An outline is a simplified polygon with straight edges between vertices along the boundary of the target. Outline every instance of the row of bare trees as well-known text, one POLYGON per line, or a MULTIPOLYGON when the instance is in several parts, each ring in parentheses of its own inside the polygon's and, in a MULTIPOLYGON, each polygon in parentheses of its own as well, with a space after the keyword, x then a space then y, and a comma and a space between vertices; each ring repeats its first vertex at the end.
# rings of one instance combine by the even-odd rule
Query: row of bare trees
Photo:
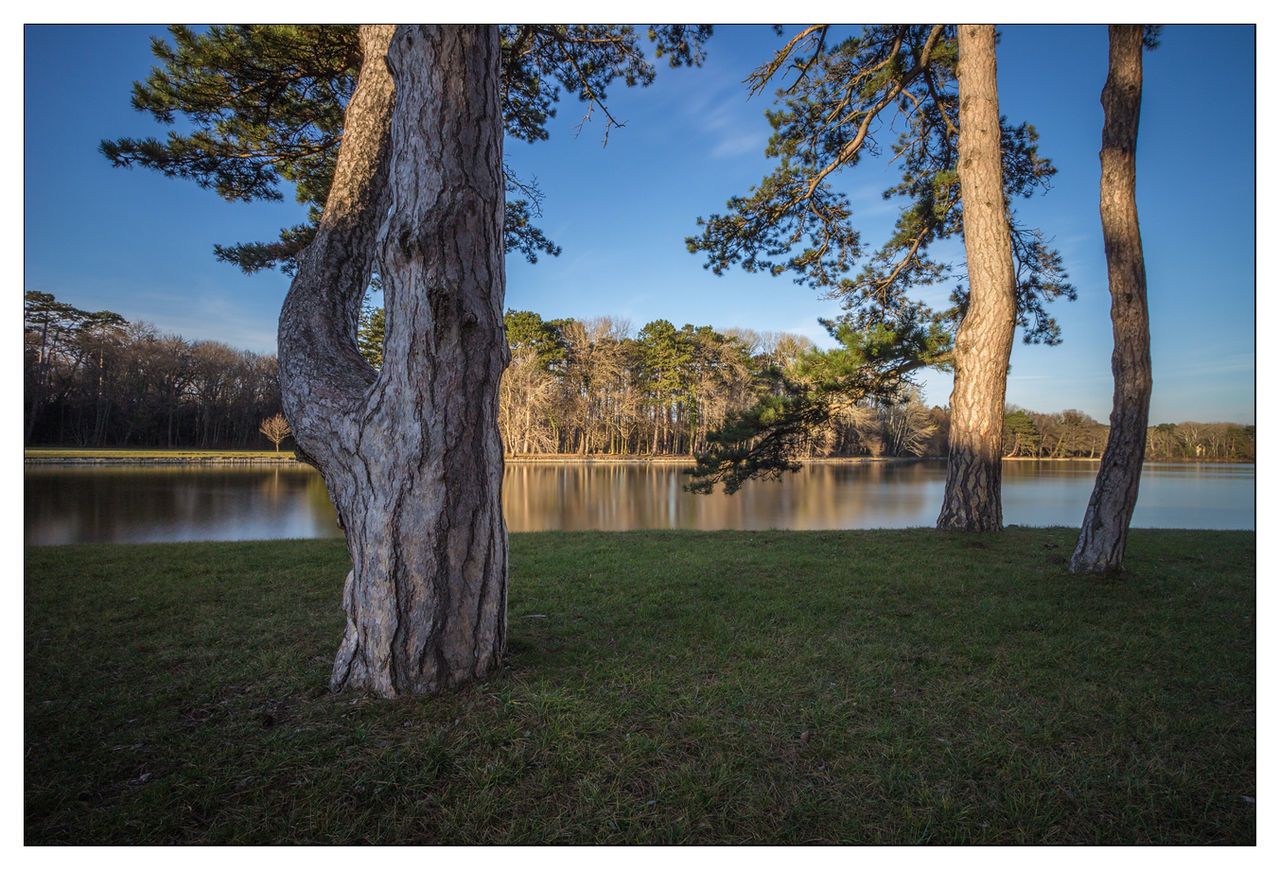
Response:
POLYGON ((1193 460, 1216 461, 1255 461, 1256 455, 1255 441, 1256 431, 1253 425, 1245 426, 1229 423, 1209 423, 1183 422, 1178 424, 1164 423, 1148 428, 1145 457, 1149 461, 1193 460))
MULTIPOLYGON (((1010 457, 1053 459, 1100 458, 1105 448, 1111 427, 1078 410, 1068 410, 1052 414, 1041 413, 1012 406, 1005 412, 1004 455, 1010 457)), ((1255 460, 1255 426, 1230 423, 1180 422, 1148 426, 1144 457, 1148 461, 1240 461, 1251 462, 1255 460)))
POLYGON ((257 447, 263 442, 258 428, 264 418, 279 410, 281 404, 275 357, 235 349, 221 342, 189 341, 175 335, 163 335, 146 323, 131 323, 112 311, 86 312, 38 290, 25 293, 24 411, 25 443, 90 447, 257 447))

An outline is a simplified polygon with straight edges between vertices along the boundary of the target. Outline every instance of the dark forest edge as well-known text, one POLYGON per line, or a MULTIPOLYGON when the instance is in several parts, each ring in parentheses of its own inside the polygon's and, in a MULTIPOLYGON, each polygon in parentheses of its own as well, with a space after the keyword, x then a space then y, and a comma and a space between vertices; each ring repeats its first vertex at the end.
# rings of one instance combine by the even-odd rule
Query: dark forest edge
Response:
MULTIPOLYGON (((503 319, 512 356, 502 381, 499 422, 509 457, 670 459, 705 452, 709 436, 737 415, 778 394, 784 378, 804 378, 816 349, 811 340, 796 334, 651 322, 634 334, 629 322, 609 317, 545 320, 531 311, 508 311, 503 319)), ((261 428, 281 407, 276 358, 210 341, 191 341, 108 311, 86 312, 39 291, 27 291, 25 304, 24 433, 28 448, 113 449, 121 459, 168 450, 271 451, 271 441, 261 428)), ((889 397, 869 398, 841 410, 807 439, 796 459, 945 457, 949 410, 925 404, 918 389, 907 381, 889 397)), ((1046 413, 1010 406, 1005 413, 1004 452, 1007 459, 1097 459, 1106 443, 1108 426, 1077 410, 1046 413)), ((1255 426, 1187 421, 1148 427, 1147 461, 1255 461, 1255 426)), ((380 364, 382 311, 369 307, 362 320, 357 342, 372 366, 380 364)))

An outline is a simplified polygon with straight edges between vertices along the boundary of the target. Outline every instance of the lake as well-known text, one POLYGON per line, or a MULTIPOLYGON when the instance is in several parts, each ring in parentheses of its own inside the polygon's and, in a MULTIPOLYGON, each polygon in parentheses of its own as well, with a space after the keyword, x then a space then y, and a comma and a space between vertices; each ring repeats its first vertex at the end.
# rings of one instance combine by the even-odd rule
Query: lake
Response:
MULTIPOLYGON (((668 529, 835 529, 933 526, 939 511, 945 478, 945 461, 924 460, 912 462, 815 462, 780 481, 751 481, 734 495, 697 496, 682 491, 687 479, 677 464, 630 462, 551 463, 508 462, 504 479, 504 506, 510 531, 668 529)), ((34 545, 97 542, 151 542, 332 537, 342 535, 319 474, 307 466, 31 466, 24 473, 25 544, 34 545)), ((1255 529, 1255 468, 1253 464, 1149 464, 1144 468, 1133 528, 1255 529)), ((1098 470, 1097 462, 1009 461, 1003 468, 1003 508, 1006 525, 1079 526, 1098 470)))

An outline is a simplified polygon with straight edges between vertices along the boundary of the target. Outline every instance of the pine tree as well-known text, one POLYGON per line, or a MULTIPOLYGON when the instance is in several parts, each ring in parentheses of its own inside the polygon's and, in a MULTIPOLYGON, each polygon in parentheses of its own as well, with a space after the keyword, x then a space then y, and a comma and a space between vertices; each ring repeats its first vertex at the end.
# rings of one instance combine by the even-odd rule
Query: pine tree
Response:
POLYGON ((504 328, 509 348, 513 354, 527 350, 533 353, 540 369, 547 371, 561 365, 567 357, 568 347, 559 323, 545 321, 535 312, 508 310, 503 316, 504 328))
POLYGON ((1005 443, 1004 452, 1005 456, 1038 456, 1040 442, 1040 434, 1033 419, 1023 410, 1017 409, 1005 414, 1004 421, 1005 443))
MULTIPOLYGON (((342 76, 314 77, 298 87, 342 112, 340 142, 329 141, 299 195, 323 204, 313 223, 272 248, 226 255, 248 267, 293 261, 296 273, 281 312, 278 336, 281 395, 299 454, 319 468, 346 535, 353 565, 342 594, 347 620, 330 687, 386 695, 433 693, 482 678, 499 665, 506 638, 507 539, 500 498, 503 463, 497 412, 498 383, 509 354, 503 337, 504 255, 515 237, 527 253, 544 249, 540 234, 512 226, 503 196, 512 183, 502 160, 504 136, 542 139, 561 85, 606 114, 604 89, 611 83, 646 84, 655 74, 630 27, 361 26, 350 43, 360 64, 350 91, 342 76), (386 300, 386 332, 379 372, 362 357, 356 339, 363 300, 376 271, 386 300)), ((297 92, 257 87, 255 91, 282 99, 255 104, 253 85, 293 75, 291 66, 266 59, 267 76, 253 70, 256 27, 211 30, 211 54, 190 62, 199 75, 186 76, 185 60, 155 74, 150 85, 187 101, 158 111, 161 121, 199 102, 201 81, 228 77, 233 81, 208 112, 195 109, 194 151, 214 161, 163 164, 164 156, 181 157, 186 145, 173 139, 152 165, 217 186, 219 160, 242 160, 219 193, 270 196, 275 178, 239 121, 259 120, 279 142, 332 130, 291 113, 297 92), (246 65, 244 78, 214 49, 222 35, 246 65), (242 140, 249 150, 236 156, 227 151, 242 140)), ((649 34, 673 65, 697 62, 709 28, 674 26, 654 29, 649 34)), ((142 151, 120 147, 117 161, 142 151)))
MULTIPOLYGON (((690 251, 705 254, 707 267, 719 274, 735 266, 775 275, 790 274, 796 282, 840 298, 845 311, 840 324, 846 340, 837 369, 859 356, 861 345, 871 341, 877 366, 902 378, 922 366, 953 367, 967 355, 971 365, 956 376, 963 394, 987 345, 954 346, 953 337, 975 324, 973 282, 961 282, 946 310, 934 310, 911 295, 912 290, 952 278, 951 265, 931 258, 931 246, 964 230, 960 154, 965 134, 957 80, 959 49, 955 28, 943 25, 868 26, 857 35, 835 42, 831 26, 817 24, 800 32, 751 77, 752 93, 760 93, 780 77, 792 77, 778 93, 780 108, 766 113, 774 131, 765 155, 777 159, 776 168, 748 195, 730 199, 727 212, 699 221, 703 234, 687 240, 690 251), (891 151, 902 170, 902 181, 884 193, 904 200, 893 235, 874 253, 865 254, 850 200, 837 183, 843 172, 883 147, 882 139, 897 132, 891 151), (895 351, 881 344, 886 335, 903 342, 895 351)), ((975 427, 983 431, 981 455, 970 461, 971 446, 952 463, 961 473, 949 478, 940 527, 987 529, 1000 527, 998 460, 1003 397, 1002 349, 993 347, 982 369, 1000 369, 999 397, 983 401, 983 416, 953 418, 952 441, 960 444, 975 427)), ((1038 232, 1009 219, 1005 246, 1012 251, 1014 279, 1007 292, 1017 304, 1011 316, 1024 328, 1024 340, 1057 344, 1061 334, 1046 305, 1057 297, 1075 298, 1057 255, 1038 232)), ((790 394, 788 411, 762 409, 754 424, 736 431, 748 440, 733 446, 719 440, 720 460, 740 459, 730 480, 751 472, 753 445, 771 445, 769 453, 797 440, 802 420, 819 426, 836 397, 804 390, 790 394), (791 434, 762 440, 766 420, 776 420, 791 434)), ((999 124, 995 146, 1002 171, 997 182, 1005 203, 1045 187, 1055 170, 1037 151, 1034 127, 999 124)), ((787 465, 779 454, 760 467, 768 474, 787 465)), ((879 384, 878 378, 845 378, 849 388, 879 384)), ((714 478, 714 455, 708 455, 700 479, 714 478)))
MULTIPOLYGON (((115 166, 140 166, 191 180, 230 201, 282 200, 282 185, 292 185, 298 202, 308 207, 308 222, 282 229, 276 241, 214 245, 215 256, 248 272, 277 267, 292 275, 298 255, 314 236, 327 196, 343 134, 344 114, 364 59, 356 25, 257 25, 213 26, 203 33, 178 24, 169 28, 172 43, 153 38, 151 51, 159 63, 145 81, 134 83, 132 105, 168 127, 183 119, 193 130, 157 138, 103 140, 99 149, 115 166)), ((501 27, 500 94, 505 134, 528 143, 544 140, 563 88, 606 117, 606 133, 615 124, 604 101, 610 84, 648 85, 656 73, 631 27, 595 25, 512 25, 501 27)), ((561 251, 532 222, 540 213, 542 195, 536 184, 505 170, 504 185, 514 197, 505 203, 504 241, 506 248, 535 263, 541 254, 557 255, 561 251)), ((648 36, 658 54, 674 66, 699 64, 702 44, 712 32, 709 26, 671 25, 650 28, 648 36)))
POLYGON ((1152 383, 1146 277, 1136 201, 1136 151, 1142 89, 1142 49, 1155 46, 1155 30, 1138 25, 1112 25, 1109 29, 1109 70, 1101 98, 1104 110, 1101 162, 1100 207, 1112 305, 1114 397, 1107 443, 1070 566, 1073 572, 1098 573, 1122 567, 1129 523, 1136 504, 1147 439, 1147 426, 1152 383))
POLYGON ((357 346, 362 357, 375 369, 382 369, 386 322, 385 308, 366 305, 361 312, 357 333, 357 346))

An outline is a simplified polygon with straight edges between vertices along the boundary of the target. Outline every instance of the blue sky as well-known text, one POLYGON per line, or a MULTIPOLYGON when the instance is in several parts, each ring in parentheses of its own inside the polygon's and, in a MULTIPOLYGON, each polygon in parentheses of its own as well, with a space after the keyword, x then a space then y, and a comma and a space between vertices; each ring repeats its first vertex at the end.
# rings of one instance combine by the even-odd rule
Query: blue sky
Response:
MULTIPOLYGON (((768 26, 734 25, 717 28, 702 69, 661 70, 648 89, 615 88, 608 97, 612 114, 627 123, 602 146, 603 125, 594 121, 573 137, 583 109, 575 101, 562 101, 548 143, 508 143, 508 161, 521 175, 536 177, 546 196, 541 226, 564 252, 534 265, 509 257, 506 306, 554 317, 620 316, 636 330, 651 320, 798 332, 828 345, 817 319, 838 314, 838 304, 786 279, 736 273, 716 278, 683 245, 699 218, 721 210, 729 196, 744 192, 768 171, 766 97, 748 98, 742 79, 781 43, 768 26)), ((267 239, 304 216, 296 203, 227 203, 192 183, 142 170, 113 169, 96 149, 104 137, 163 135, 164 129, 129 106, 129 87, 152 66, 147 36, 164 34, 161 26, 25 27, 24 126, 24 289, 47 291, 81 308, 111 310, 191 339, 213 339, 260 352, 273 352, 276 319, 289 279, 278 273, 248 276, 212 258, 212 244, 267 239)), ((1148 275, 1155 380, 1152 421, 1255 421, 1255 31, 1247 26, 1169 26, 1157 51, 1147 53, 1138 163, 1139 204, 1148 275)), ((1102 88, 1107 64, 1106 28, 1098 25, 1003 26, 998 55, 1002 114, 1037 125, 1043 151, 1060 169, 1049 194, 1017 204, 1025 222, 1040 226, 1060 248, 1080 299, 1055 305, 1065 340, 1059 347, 1014 346, 1008 402, 1047 413, 1075 407, 1105 422, 1111 403, 1109 298, 1097 209, 1102 88)), ((861 164, 838 179, 851 196, 865 244, 874 250, 892 222, 894 206, 878 196, 897 176, 881 166, 861 164)), ((928 403, 946 405, 951 379, 931 372, 922 379, 928 403)))

